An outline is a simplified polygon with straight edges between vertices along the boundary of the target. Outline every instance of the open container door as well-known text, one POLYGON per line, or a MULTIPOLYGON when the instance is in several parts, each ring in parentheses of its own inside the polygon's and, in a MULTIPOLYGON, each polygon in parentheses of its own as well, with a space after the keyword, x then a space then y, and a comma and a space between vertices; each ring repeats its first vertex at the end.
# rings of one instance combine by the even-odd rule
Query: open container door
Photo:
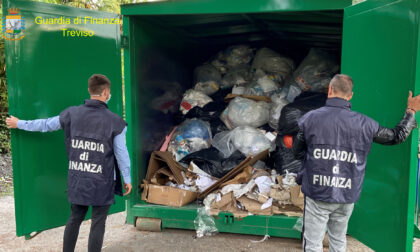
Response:
MULTIPOLYGON (((342 73, 350 75, 353 79, 354 83, 353 109, 376 119, 382 126, 394 127, 402 117, 405 109, 409 89, 418 94, 420 90, 415 85, 416 62, 418 35, 419 1, 413 0, 403 0, 401 1, 368 1, 360 4, 345 8, 344 19, 342 54, 342 73)), ((368 158, 362 194, 360 199, 356 204, 349 225, 348 233, 376 251, 412 251, 413 241, 413 231, 417 165, 416 154, 418 133, 416 128, 411 136, 405 143, 395 146, 382 146, 375 143, 368 158)))
MULTIPOLYGON (((17 8, 21 17, 24 21, 24 37, 19 40, 5 40, 7 72, 10 114, 25 119, 45 118, 55 116, 69 106, 82 104, 89 96, 87 90, 87 80, 94 73, 103 73, 111 80, 113 96, 109 104, 110 110, 122 116, 123 110, 121 74, 120 24, 84 24, 83 19, 86 15, 93 18, 119 18, 114 14, 63 6, 18 0, 19 1, 3 1, 3 17, 7 16, 10 8, 17 8), (71 18, 82 17, 82 24, 36 24, 35 19, 60 18, 71 18), (95 32, 92 37, 63 36, 62 28, 78 31, 89 30, 95 32)), ((66 194, 68 161, 65 150, 64 135, 62 131, 51 133, 37 133, 12 130, 12 148, 16 225, 16 234, 20 236, 64 225, 69 217, 70 209, 66 194)), ((110 213, 125 211, 125 201, 120 197, 116 197, 116 202, 111 208, 110 213)))

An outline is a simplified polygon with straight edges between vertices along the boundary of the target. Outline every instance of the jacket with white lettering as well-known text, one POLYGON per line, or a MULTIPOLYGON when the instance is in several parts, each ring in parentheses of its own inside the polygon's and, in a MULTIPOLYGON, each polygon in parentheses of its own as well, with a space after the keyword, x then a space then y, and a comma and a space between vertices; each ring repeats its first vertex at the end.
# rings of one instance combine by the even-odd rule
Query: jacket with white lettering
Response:
POLYGON ((310 112, 304 115, 299 121, 299 127, 303 132, 305 137, 307 148, 302 170, 302 192, 307 196, 316 200, 333 203, 352 203, 358 200, 361 190, 364 177, 367 156, 370 151, 373 139, 379 128, 379 124, 375 121, 364 115, 350 110, 351 105, 348 101, 338 98, 329 98, 324 107, 310 112))
POLYGON ((65 134, 66 149, 69 161, 67 189, 69 202, 80 205, 87 205, 100 206, 109 205, 114 203, 114 193, 122 196, 122 188, 116 160, 114 155, 113 144, 114 137, 121 133, 126 125, 125 121, 119 116, 110 111, 105 103, 97 100, 85 100, 84 105, 70 107, 60 113, 59 118, 61 126, 64 130, 65 134), (117 177, 114 181, 114 172, 117 177))
POLYGON ((302 185, 302 190, 305 195, 313 199, 333 203, 352 203, 357 201, 360 196, 365 172, 366 161, 372 142, 387 145, 392 145, 401 143, 407 139, 411 132, 417 125, 414 115, 407 112, 396 127, 391 129, 379 126, 377 122, 366 116, 350 110, 351 104, 346 100, 339 98, 329 98, 324 107, 310 112, 302 117, 299 121, 300 129, 294 140, 293 151, 297 159, 304 159, 302 170, 298 174, 297 182, 302 185))

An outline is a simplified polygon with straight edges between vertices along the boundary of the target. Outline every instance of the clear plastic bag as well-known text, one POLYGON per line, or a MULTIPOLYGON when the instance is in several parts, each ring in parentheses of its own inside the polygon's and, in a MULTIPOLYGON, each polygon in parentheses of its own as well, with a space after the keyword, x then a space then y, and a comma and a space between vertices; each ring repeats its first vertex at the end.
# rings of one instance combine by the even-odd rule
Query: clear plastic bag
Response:
POLYGON ((229 129, 232 129, 239 126, 250 126, 256 128, 261 126, 267 123, 269 118, 269 112, 270 106, 268 103, 261 101, 255 101, 245 98, 237 97, 231 101, 228 106, 222 114, 221 119, 229 129))
POLYGON ((209 214, 205 206, 200 208, 197 208, 197 215, 194 221, 194 225, 196 232, 197 238, 200 238, 206 236, 210 236, 217 233, 218 231, 217 227, 216 226, 215 219, 211 216, 209 214))
POLYGON ((217 68, 210 64, 204 64, 204 65, 197 67, 194 71, 195 86, 194 89, 198 91, 200 91, 206 94, 207 95, 211 95, 218 91, 220 86, 222 77, 220 72, 217 68))
POLYGON ((300 217, 296 220, 295 226, 294 224, 293 229, 298 231, 301 232, 302 232, 303 226, 303 219, 304 218, 300 217))
POLYGON ((268 123, 270 127, 276 130, 277 130, 278 126, 278 124, 281 113, 282 108, 288 104, 289 103, 285 98, 284 99, 285 95, 284 93, 276 93, 271 96, 272 104, 272 106, 269 113, 269 121, 268 123))
POLYGON ((257 51, 252 64, 252 69, 256 70, 261 69, 267 73, 271 73, 278 74, 281 78, 281 82, 289 75, 293 72, 294 66, 294 61, 289 58, 283 56, 272 50, 268 48, 262 48, 257 51))
POLYGON ((262 75, 264 76, 260 77, 251 84, 248 88, 246 94, 252 95, 265 96, 270 96, 275 93, 279 91, 281 88, 279 84, 273 80, 270 76, 266 75, 262 75))
POLYGON ((246 156, 253 156, 263 151, 268 149, 272 152, 275 148, 275 144, 268 139, 260 130, 251 127, 245 126, 240 126, 231 131, 227 131, 219 133, 215 136, 213 140, 212 145, 222 153, 226 158, 228 157, 237 150, 246 156))
POLYGON ((330 80, 339 70, 339 66, 334 56, 324 51, 317 49, 312 48, 309 53, 304 59, 296 70, 293 75, 296 82, 299 87, 304 91, 327 92, 330 80))
POLYGON ((226 60, 227 65, 230 67, 235 67, 241 65, 250 63, 253 57, 253 50, 247 45, 236 45, 234 46, 228 47, 224 52, 224 56, 226 60))
POLYGON ((249 71, 250 69, 249 65, 240 65, 236 67, 229 69, 225 75, 223 76, 221 88, 228 88, 237 85, 243 85, 247 84, 250 80, 251 79, 251 75, 249 71))
POLYGON ((213 101, 211 98, 202 92, 191 89, 188 89, 184 94, 182 101, 180 105, 180 110, 184 115, 188 113, 189 110, 197 106, 202 108, 203 107, 207 104, 213 101))
POLYGON ((177 129, 173 135, 171 140, 169 146, 168 150, 174 155, 177 161, 181 160, 182 158, 191 153, 210 147, 212 140, 212 136, 209 123, 201 120, 193 118, 195 119, 189 119, 183 122, 177 129))

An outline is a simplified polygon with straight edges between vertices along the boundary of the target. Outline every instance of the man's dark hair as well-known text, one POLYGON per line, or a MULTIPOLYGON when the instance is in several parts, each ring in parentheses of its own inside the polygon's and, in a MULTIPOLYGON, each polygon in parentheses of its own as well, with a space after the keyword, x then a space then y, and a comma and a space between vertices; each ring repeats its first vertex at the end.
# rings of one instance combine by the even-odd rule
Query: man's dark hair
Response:
POLYGON ((343 95, 348 96, 352 94, 353 84, 352 78, 350 76, 342 74, 336 74, 332 79, 330 82, 330 84, 332 87, 334 93, 343 95))
POLYGON ((95 74, 91 76, 88 81, 88 90, 91 95, 101 95, 101 94, 106 88, 110 88, 111 82, 110 84, 110 80, 104 75, 100 74, 95 74))

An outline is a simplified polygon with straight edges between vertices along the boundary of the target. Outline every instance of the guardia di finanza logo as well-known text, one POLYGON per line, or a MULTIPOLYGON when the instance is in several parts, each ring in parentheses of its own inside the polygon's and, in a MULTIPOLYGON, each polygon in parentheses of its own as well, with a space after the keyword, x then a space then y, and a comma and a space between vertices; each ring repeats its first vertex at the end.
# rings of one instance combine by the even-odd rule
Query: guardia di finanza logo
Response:
POLYGON ((11 8, 9 9, 8 10, 8 15, 5 16, 7 17, 3 17, 2 24, 3 37, 7 40, 20 40, 24 37, 24 33, 23 35, 25 28, 24 23, 24 19, 19 13, 19 9, 15 8, 11 8))

